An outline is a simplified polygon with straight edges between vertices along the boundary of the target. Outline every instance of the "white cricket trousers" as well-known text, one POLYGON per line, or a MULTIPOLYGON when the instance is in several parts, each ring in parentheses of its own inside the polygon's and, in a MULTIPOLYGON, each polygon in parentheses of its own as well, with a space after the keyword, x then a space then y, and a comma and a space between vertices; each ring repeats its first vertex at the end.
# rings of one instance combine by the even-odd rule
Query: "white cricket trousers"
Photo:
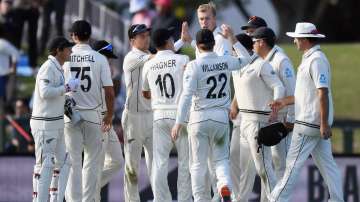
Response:
POLYGON ((50 184, 52 179, 53 169, 59 170, 64 163, 66 152, 65 148, 64 135, 64 129, 52 130, 41 130, 32 128, 32 133, 34 138, 35 146, 35 154, 36 162, 34 168, 34 177, 33 181, 34 197, 34 201, 44 202, 48 201, 50 184), (38 179, 42 177, 43 181, 38 179), (43 176, 40 176, 41 172, 43 176))
MULTIPOLYGON (((292 135, 291 131, 285 138, 281 140, 281 142, 276 145, 272 146, 271 145, 271 150, 273 165, 276 176, 279 181, 283 176, 285 171, 286 165, 286 158, 288 150, 291 140, 291 133, 292 135)), ((269 201, 266 197, 265 187, 261 187, 261 202, 264 202, 269 201)))
POLYGON ((228 186, 231 190, 232 183, 231 182, 229 166, 229 125, 227 124, 210 120, 209 120, 191 124, 188 125, 190 158, 190 169, 192 190, 195 202, 209 202, 211 199, 211 195, 207 186, 208 167, 207 162, 208 156, 211 156, 215 169, 217 180, 217 192, 224 186, 228 186))
POLYGON ((275 173, 273 169, 272 162, 271 151, 270 147, 263 146, 259 150, 256 138, 261 127, 265 127, 267 123, 256 121, 242 120, 240 130, 241 130, 240 147, 241 148, 240 155, 241 174, 240 179, 240 191, 239 193, 241 197, 241 202, 247 202, 253 187, 256 174, 254 171, 254 165, 256 171, 260 177, 262 187, 265 187, 266 196, 264 200, 267 200, 270 196, 270 194, 277 182, 275 173))
POLYGON ((234 202, 235 202, 240 199, 239 191, 240 189, 239 185, 240 183, 240 171, 241 173, 240 164, 240 126, 238 125, 233 125, 233 127, 230 145, 230 169, 231 177, 233 185, 232 190, 232 198, 234 202))
POLYGON ((66 147, 70 155, 72 162, 72 166, 70 170, 69 178, 65 196, 66 196, 66 201, 75 202, 96 202, 100 201, 99 197, 100 195, 100 181, 104 160, 104 143, 106 145, 107 137, 101 130, 101 116, 100 112, 93 110, 86 110, 82 111, 79 111, 80 115, 85 119, 76 125, 74 125, 70 122, 65 124, 65 139, 66 147), (82 154, 84 151, 84 158, 82 162, 82 154))
POLYGON ((154 197, 154 202, 172 202, 172 197, 169 189, 168 182, 168 171, 169 155, 174 145, 176 147, 178 160, 177 197, 178 202, 192 202, 190 171, 189 170, 189 149, 188 136, 186 128, 182 128, 179 136, 175 142, 171 140, 171 130, 175 123, 175 119, 162 119, 154 121, 153 128, 153 156, 152 177, 154 197))
POLYGON ((119 171, 123 162, 123 157, 121 145, 118 137, 116 133, 113 128, 112 126, 109 132, 104 134, 108 136, 108 140, 106 145, 105 148, 105 156, 104 165, 101 176, 101 187, 105 186, 119 171))
POLYGON ((152 134, 153 130, 153 114, 149 112, 150 113, 130 113, 125 109, 122 116, 122 121, 124 133, 124 142, 125 164, 124 187, 124 194, 125 202, 140 202, 140 199, 138 187, 138 177, 139 165, 141 158, 142 150, 144 147, 147 170, 150 180, 151 178, 151 173, 153 154, 153 138, 152 134))
POLYGON ((284 176, 277 184, 271 194, 271 202, 289 202, 298 176, 300 171, 310 154, 313 158, 315 163, 328 187, 330 196, 329 202, 344 202, 341 176, 338 167, 333 158, 332 153, 331 143, 330 139, 326 140, 323 139, 319 136, 308 136, 295 131, 293 131, 292 139, 286 161, 286 168, 284 176))
POLYGON ((232 132, 232 136, 230 148, 230 155, 231 177, 233 183, 232 196, 233 202, 239 202, 243 199, 245 194, 250 194, 253 189, 254 180, 252 180, 246 175, 240 175, 243 173, 247 173, 251 176, 256 176, 256 170, 252 158, 241 158, 241 155, 251 156, 249 144, 245 138, 241 136, 240 126, 235 125, 232 132), (244 182, 242 183, 247 185, 240 187, 240 182, 244 182))

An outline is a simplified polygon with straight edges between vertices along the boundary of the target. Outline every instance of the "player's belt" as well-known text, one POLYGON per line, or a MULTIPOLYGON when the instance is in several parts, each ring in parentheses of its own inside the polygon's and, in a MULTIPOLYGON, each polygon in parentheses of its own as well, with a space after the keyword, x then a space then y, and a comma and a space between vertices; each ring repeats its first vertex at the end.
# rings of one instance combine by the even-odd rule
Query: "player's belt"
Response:
POLYGON ((41 117, 31 116, 31 119, 36 120, 49 121, 53 121, 62 120, 63 118, 63 116, 53 117, 41 117))
POLYGON ((297 120, 295 120, 295 124, 303 125, 308 127, 320 129, 320 126, 318 125, 305 122, 297 120))
POLYGON ((264 115, 270 115, 271 112, 269 111, 261 111, 255 110, 243 109, 239 109, 239 112, 246 113, 250 113, 264 115))

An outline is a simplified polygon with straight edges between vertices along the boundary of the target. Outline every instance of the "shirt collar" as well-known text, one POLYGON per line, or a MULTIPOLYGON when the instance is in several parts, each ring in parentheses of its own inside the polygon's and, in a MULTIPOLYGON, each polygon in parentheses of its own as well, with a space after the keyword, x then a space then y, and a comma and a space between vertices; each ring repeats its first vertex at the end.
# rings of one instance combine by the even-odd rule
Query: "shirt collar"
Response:
POLYGON ((171 50, 163 50, 159 51, 155 54, 158 55, 164 55, 173 54, 175 53, 171 50))
POLYGON ((275 54, 278 50, 274 47, 273 47, 267 55, 266 54, 265 60, 270 61, 273 59, 275 54))
POLYGON ((315 52, 319 50, 320 50, 320 45, 316 45, 314 46, 310 49, 306 51, 303 55, 303 59, 308 57, 314 53, 315 52))
POLYGON ((199 54, 199 58, 212 57, 216 56, 218 55, 214 52, 203 52, 199 54))
POLYGON ((57 59, 53 56, 51 54, 50 56, 49 54, 48 59, 54 63, 57 69, 60 69, 58 70, 63 71, 62 67, 61 66, 57 59))
POLYGON ((92 50, 92 49, 89 44, 76 44, 76 45, 72 47, 72 51, 81 50, 92 50))
POLYGON ((254 53, 250 56, 250 60, 249 64, 251 64, 260 57, 255 53, 254 53))

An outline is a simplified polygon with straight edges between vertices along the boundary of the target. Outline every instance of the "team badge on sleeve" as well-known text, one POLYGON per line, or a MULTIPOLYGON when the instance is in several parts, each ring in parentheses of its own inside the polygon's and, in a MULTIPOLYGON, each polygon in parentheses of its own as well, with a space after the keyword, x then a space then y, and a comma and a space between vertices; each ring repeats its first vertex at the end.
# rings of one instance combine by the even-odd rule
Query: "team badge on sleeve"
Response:
POLYGON ((323 84, 326 84, 327 83, 327 79, 325 75, 324 74, 320 74, 319 82, 323 84))
POLYGON ((293 77, 292 71, 288 68, 286 68, 285 73, 286 78, 290 78, 293 77))

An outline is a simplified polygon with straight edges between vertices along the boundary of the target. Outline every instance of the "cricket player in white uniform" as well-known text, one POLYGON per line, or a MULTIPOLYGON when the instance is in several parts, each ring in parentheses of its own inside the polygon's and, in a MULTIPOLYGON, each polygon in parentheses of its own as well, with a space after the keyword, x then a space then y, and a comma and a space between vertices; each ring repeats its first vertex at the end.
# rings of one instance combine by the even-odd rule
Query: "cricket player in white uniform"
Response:
MULTIPOLYGON (((199 5, 197 11, 198 21, 201 29, 208 29, 212 31, 215 39, 215 44, 213 50, 216 54, 220 56, 227 55, 232 55, 232 45, 230 41, 225 37, 223 35, 221 27, 217 26, 216 17, 216 7, 214 3, 210 2, 208 3, 199 5)), ((182 32, 185 37, 181 42, 185 43, 186 42, 191 43, 191 45, 195 50, 196 58, 199 58, 200 53, 196 45, 196 41, 192 39, 189 33, 187 24, 185 21, 185 26, 183 26, 183 30, 182 32)), ((210 181, 213 190, 216 190, 216 179, 214 165, 210 165, 211 159, 209 159, 210 181)), ((212 201, 215 202, 219 201, 220 198, 216 191, 214 191, 214 195, 212 201)))
POLYGON ((105 56, 93 50, 88 43, 91 35, 91 26, 86 20, 80 20, 73 23, 70 30, 73 41, 77 44, 72 49, 72 54, 69 62, 64 67, 66 79, 75 78, 80 79, 80 87, 77 92, 68 94, 75 100, 76 106, 72 109, 81 116, 81 121, 75 122, 74 116, 71 121, 65 118, 65 142, 72 161, 72 166, 69 177, 68 186, 66 192, 66 201, 79 202, 100 201, 100 176, 104 161, 104 147, 103 143, 107 141, 107 135, 103 132, 108 132, 111 127, 113 112, 113 107, 114 93, 109 64, 105 56), (105 116, 101 115, 102 97, 103 89, 105 93, 106 111, 105 116), (84 151, 84 159, 82 165, 82 154, 84 151))
MULTIPOLYGON (((233 77, 239 77, 237 84, 242 87, 235 90, 235 94, 242 120, 241 125, 241 134, 240 149, 244 145, 248 145, 251 155, 240 152, 241 170, 240 188, 245 192, 240 192, 241 200, 239 201, 247 201, 253 187, 255 176, 255 172, 246 172, 250 166, 252 168, 252 160, 255 165, 256 170, 261 179, 262 185, 265 189, 268 198, 276 182, 276 177, 272 166, 272 162, 270 148, 265 146, 259 147, 256 138, 261 127, 267 126, 272 120, 274 114, 272 114, 268 104, 273 98, 280 98, 284 97, 285 90, 279 78, 273 70, 270 64, 254 53, 251 57, 249 65, 233 74, 233 77)), ((258 41, 255 41, 253 45, 254 49, 257 49, 258 41)))
MULTIPOLYGON (((112 126, 107 133, 108 138, 107 145, 105 145, 105 156, 104 165, 101 176, 101 187, 105 186, 119 171, 123 162, 123 157, 121 145, 118 137, 112 126)), ((112 60, 119 58, 113 53, 113 45, 104 40, 100 40, 95 42, 92 47, 96 51, 105 56, 111 65, 112 60)), ((105 115, 107 110, 105 103, 105 94, 103 90, 102 97, 103 104, 102 107, 102 115, 105 115)), ((116 85, 113 80, 114 89, 116 89, 116 85)))
POLYGON ((173 31, 165 29, 158 29, 153 32, 152 40, 157 50, 156 55, 152 59, 145 63, 143 73, 143 94, 145 98, 151 99, 152 107, 154 115, 153 126, 153 155, 152 178, 154 198, 154 202, 172 202, 172 197, 168 186, 167 175, 168 171, 169 155, 174 145, 176 147, 178 160, 177 197, 177 201, 182 202, 188 202, 192 201, 191 186, 189 167, 189 154, 188 137, 186 129, 182 130, 178 138, 172 142, 171 133, 171 127, 175 124, 176 116, 176 111, 182 90, 183 72, 187 63, 189 62, 189 57, 185 55, 174 54, 173 31))
POLYGON ((180 134, 180 130, 184 123, 191 107, 188 130, 189 132, 190 167, 192 190, 195 202, 211 201, 210 194, 206 183, 207 173, 207 160, 209 156, 215 166, 217 181, 217 191, 224 201, 231 201, 230 197, 231 193, 231 180, 229 170, 229 109, 231 101, 230 88, 230 71, 239 69, 248 63, 249 56, 245 48, 238 42, 234 46, 240 58, 236 58, 228 55, 223 56, 219 56, 212 51, 215 41, 213 33, 207 29, 201 29, 196 36, 197 46, 200 51, 200 56, 195 60, 190 62, 187 66, 184 75, 183 89, 178 108, 176 122, 172 130, 172 136, 175 140, 180 134))
MULTIPOLYGON (((256 174, 255 166, 251 158, 249 163, 247 162, 240 162, 240 155, 246 155, 250 156, 250 150, 248 144, 242 144, 240 148, 240 141, 247 142, 240 136, 241 117, 235 95, 231 105, 230 116, 232 120, 233 124, 233 128, 230 147, 230 165, 231 177, 233 182, 232 197, 233 202, 238 202, 242 197, 241 193, 245 193, 244 189, 249 189, 250 193, 254 187, 244 186, 246 187, 240 187, 241 176, 240 174, 243 168, 247 173, 252 172, 251 176, 256 174), (246 168, 241 165, 248 165, 246 168)), ((241 42, 244 47, 248 50, 252 50, 253 46, 253 42, 251 38, 245 34, 239 34, 235 36, 239 42, 241 42)), ((239 83, 240 78, 236 71, 232 71, 232 76, 235 92, 240 91, 242 87, 239 83)))
POLYGON ((36 163, 34 167, 33 186, 33 202, 47 202, 49 197, 49 189, 51 194, 50 201, 52 202, 63 201, 65 189, 71 164, 69 156, 66 153, 64 139, 64 113, 65 93, 71 91, 75 91, 80 81, 76 79, 71 79, 66 85, 62 66, 64 62, 69 60, 73 44, 63 37, 57 37, 52 40, 49 46, 50 54, 47 61, 41 66, 37 75, 34 93, 34 101, 33 110, 30 122, 31 129, 35 143, 35 151, 36 163))
POLYGON ((330 196, 329 202, 344 202, 341 175, 332 155, 331 140, 330 142, 331 132, 331 127, 333 120, 333 107, 331 91, 331 74, 330 65, 324 53, 322 52, 318 43, 319 38, 323 38, 326 36, 319 33, 314 24, 304 22, 296 24, 295 32, 286 32, 288 36, 293 37, 298 50, 303 52, 302 62, 298 68, 295 92, 295 95, 278 100, 271 104, 274 112, 290 104, 295 104, 295 123, 291 143, 286 161, 286 168, 284 176, 277 184, 271 194, 271 201, 282 202, 290 202, 291 194, 295 186, 295 182, 304 163, 311 154, 328 188, 330 196))
MULTIPOLYGON (((277 75, 280 79, 285 88, 285 96, 293 96, 294 94, 296 79, 294 70, 291 62, 284 52, 280 50, 275 47, 275 33, 270 28, 264 27, 260 27, 255 30, 251 35, 255 40, 259 40, 258 45, 254 51, 261 57, 270 63, 274 70, 277 75)), ((286 157, 287 153, 291 140, 291 135, 289 135, 276 145, 271 147, 272 158, 277 179, 281 179, 285 171, 286 165, 286 157)), ((284 123, 284 125, 291 131, 295 120, 294 104, 280 111, 278 114, 277 120, 284 123)), ((265 195, 265 191, 262 187, 262 199, 265 195)))
MULTIPOLYGON (((142 97, 142 73, 144 63, 149 60, 152 56, 148 50, 149 49, 150 39, 149 33, 150 29, 143 24, 135 24, 130 27, 128 31, 128 35, 132 49, 124 58, 123 68, 127 95, 123 114, 122 115, 122 124, 124 132, 124 145, 125 163, 124 190, 125 202, 139 202, 140 200, 138 188, 138 170, 141 157, 142 148, 144 147, 145 152, 145 156, 148 174, 150 177, 153 155, 153 151, 152 147, 153 141, 152 133, 153 129, 153 115, 151 107, 151 101, 142 97)), ((176 41, 175 46, 176 51, 183 45, 176 41)))

